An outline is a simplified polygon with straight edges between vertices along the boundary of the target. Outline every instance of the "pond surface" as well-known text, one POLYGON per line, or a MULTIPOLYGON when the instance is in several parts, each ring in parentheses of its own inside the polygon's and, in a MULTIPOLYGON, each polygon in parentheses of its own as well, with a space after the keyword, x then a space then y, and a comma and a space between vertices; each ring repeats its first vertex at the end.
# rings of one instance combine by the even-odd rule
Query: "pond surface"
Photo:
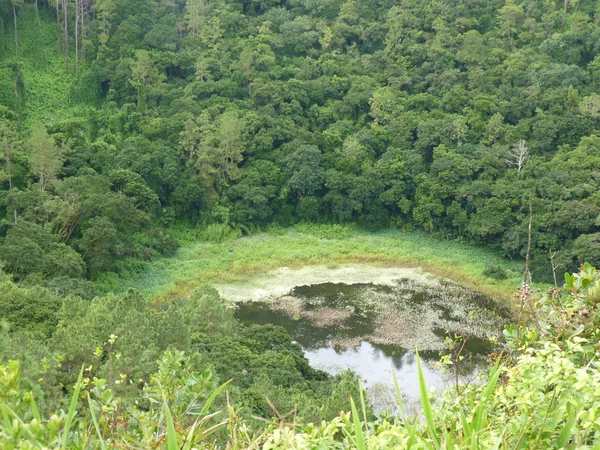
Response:
POLYGON ((471 290, 434 278, 426 279, 401 278, 385 285, 366 283, 322 283, 295 287, 285 295, 279 295, 252 302, 238 304, 237 317, 243 324, 272 324, 284 327, 303 348, 307 359, 313 367, 336 375, 350 368, 360 377, 372 403, 378 411, 393 406, 393 371, 397 377, 407 408, 413 410, 418 409, 419 393, 415 349, 420 350, 426 382, 440 393, 449 386, 448 375, 444 376, 439 363, 441 354, 448 347, 444 343, 447 330, 469 336, 463 355, 472 355, 472 363, 464 364, 463 380, 475 378, 478 371, 478 363, 484 361, 493 347, 489 340, 499 333, 502 314, 490 300, 471 290))

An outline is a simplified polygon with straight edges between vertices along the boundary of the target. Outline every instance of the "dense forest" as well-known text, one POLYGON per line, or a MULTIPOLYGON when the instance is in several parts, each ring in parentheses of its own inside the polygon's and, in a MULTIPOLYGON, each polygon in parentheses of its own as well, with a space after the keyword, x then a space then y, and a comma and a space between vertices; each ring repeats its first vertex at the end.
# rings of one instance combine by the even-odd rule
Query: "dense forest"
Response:
MULTIPOLYGON (((590 264, 600 266, 600 5, 596 0, 182 0, 0 0, 0 447, 5 448, 280 448, 590 448, 600 444, 598 353, 600 349, 600 275, 590 264), (431 403, 422 384, 423 420, 374 413, 352 372, 334 376, 310 367, 300 346, 279 326, 242 326, 212 286, 201 285, 188 297, 153 305, 137 291, 105 292, 100 282, 143 268, 143 262, 174 254, 180 244, 177 235, 192 230, 195 238, 211 242, 298 224, 354 224, 362 229, 422 230, 438 239, 454 239, 496 250, 510 260, 527 261, 517 324, 505 328, 502 355, 494 355, 487 381, 431 403), (566 287, 533 294, 526 282, 561 283, 566 271, 566 287)), ((490 266, 490 278, 507 276, 490 266)))
POLYGON ((110 0, 38 3, 4 0, 3 5, 0 79, 3 221, 0 230, 0 256, 6 271, 21 279, 94 279, 104 272, 119 272, 123 258, 145 259, 172 251, 176 245, 167 228, 176 221, 202 225, 208 239, 252 231, 271 223, 288 225, 298 221, 351 222, 370 227, 416 228, 501 249, 510 259, 525 257, 528 221, 532 214, 532 280, 551 281, 553 265, 559 273, 575 269, 582 261, 600 262, 600 205, 597 194, 600 159, 600 64, 597 2, 585 0, 574 2, 462 2, 367 0, 286 1, 192 0, 185 2, 110 0))

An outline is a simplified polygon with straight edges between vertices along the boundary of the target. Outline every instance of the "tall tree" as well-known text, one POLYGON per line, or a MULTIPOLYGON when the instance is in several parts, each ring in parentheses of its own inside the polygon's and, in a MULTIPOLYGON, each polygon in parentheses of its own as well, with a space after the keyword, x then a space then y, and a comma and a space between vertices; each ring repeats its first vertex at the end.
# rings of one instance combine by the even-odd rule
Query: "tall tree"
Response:
POLYGON ((44 126, 39 124, 34 127, 29 143, 30 148, 29 159, 29 164, 37 176, 39 181, 41 191, 44 192, 49 184, 56 180, 56 177, 62 167, 64 158, 61 149, 55 143, 53 139, 47 132, 44 126))
POLYGON ((95 8, 97 12, 97 19, 101 21, 102 27, 102 31, 99 38, 100 45, 106 45, 108 41, 109 37, 109 33, 115 14, 116 5, 114 0, 97 0, 95 4, 95 8))
POLYGON ((245 133, 246 121, 240 117, 238 111, 227 111, 218 119, 216 127, 210 116, 206 113, 201 114, 196 121, 189 120, 185 125, 185 129, 181 134, 180 146, 182 150, 189 158, 190 164, 198 170, 207 188, 218 192, 221 187, 228 186, 229 182, 238 178, 239 172, 238 164, 242 161, 245 147, 246 131, 245 133))
POLYGON ((48 5, 54 8, 56 13, 56 28, 57 50, 57 55, 60 56, 61 48, 61 31, 62 29, 60 15, 60 10, 61 0, 48 0, 48 5))
POLYGON ((513 145, 509 153, 509 157, 505 161, 508 166, 515 167, 517 170, 517 176, 519 177, 523 168, 527 162, 530 158, 528 149, 527 144, 525 140, 520 140, 517 144, 513 145))
POLYGON ((521 20, 524 16, 524 10, 522 5, 515 5, 514 0, 507 0, 505 6, 501 8, 498 12, 501 33, 507 40, 508 45, 511 50, 514 48, 514 37, 518 30, 518 26, 521 20))
POLYGON ((219 162, 221 179, 226 183, 237 178, 238 172, 238 164, 242 161, 243 157, 245 137, 245 122, 236 111, 227 111, 221 117, 218 131, 219 143, 218 152, 220 161, 219 162))
POLYGON ((137 90, 137 102, 138 110, 142 112, 147 111, 147 106, 146 102, 147 98, 147 90, 154 86, 156 86, 163 82, 165 78, 164 74, 162 73, 156 68, 149 52, 145 50, 137 50, 135 54, 136 59, 130 65, 132 76, 129 82, 137 90))
POLYGON ((79 0, 80 8, 80 25, 81 23, 80 30, 81 42, 80 44, 81 48, 80 53, 81 51, 81 58, 84 63, 85 61, 85 18, 87 6, 86 0, 79 0))
MULTIPOLYGON (((14 190, 14 169, 13 171, 15 153, 19 143, 14 121, 10 116, 12 115, 8 109, 0 107, 0 158, 4 160, 3 169, 0 173, 0 181, 8 181, 9 191, 14 190)), ((17 223, 17 212, 13 202, 13 208, 14 222, 17 223)))
POLYGON ((203 27, 207 22, 209 14, 209 7, 206 0, 187 0, 185 7, 185 19, 189 30, 192 36, 198 37, 203 27))
POLYGON ((14 32, 15 46, 15 54, 18 58, 19 54, 19 46, 18 31, 18 27, 17 12, 18 8, 22 6, 25 0, 8 0, 1 3, 4 3, 3 9, 7 11, 11 11, 13 16, 14 32))

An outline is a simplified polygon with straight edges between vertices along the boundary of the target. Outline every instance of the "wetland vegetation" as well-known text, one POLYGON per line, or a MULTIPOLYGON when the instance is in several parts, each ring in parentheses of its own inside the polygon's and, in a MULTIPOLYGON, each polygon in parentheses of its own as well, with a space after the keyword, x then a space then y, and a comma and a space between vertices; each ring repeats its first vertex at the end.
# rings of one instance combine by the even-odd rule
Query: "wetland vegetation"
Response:
MULTIPOLYGON (((219 283, 241 281, 253 278, 264 289, 289 290, 296 285, 282 273, 276 279, 260 277, 268 272, 283 267, 295 269, 306 267, 317 277, 320 270, 311 271, 310 266, 323 266, 333 268, 341 264, 365 263, 363 282, 369 282, 379 278, 377 268, 368 272, 368 267, 390 268, 419 267, 429 273, 450 279, 461 285, 473 288, 508 304, 512 304, 515 287, 522 281, 523 263, 507 260, 497 251, 454 240, 440 240, 422 232, 403 232, 399 230, 368 231, 349 225, 314 225, 301 224, 289 229, 277 227, 239 239, 230 239, 215 243, 200 240, 201 231, 187 228, 178 232, 182 245, 171 258, 161 259, 151 263, 136 263, 127 268, 121 276, 103 275, 96 283, 102 290, 109 291, 132 287, 139 290, 155 302, 189 295, 199 283, 219 283), (497 267, 505 276, 501 280, 484 275, 488 267, 497 267)), ((330 281, 325 278, 306 278, 307 284, 330 281)), ((352 274, 339 278, 340 282, 353 282, 352 274)))

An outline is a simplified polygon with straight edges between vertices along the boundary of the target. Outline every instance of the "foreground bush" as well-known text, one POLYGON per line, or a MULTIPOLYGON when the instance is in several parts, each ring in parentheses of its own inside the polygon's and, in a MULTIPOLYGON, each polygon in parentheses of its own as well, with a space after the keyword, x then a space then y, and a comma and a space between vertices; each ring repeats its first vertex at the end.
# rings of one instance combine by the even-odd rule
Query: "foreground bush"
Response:
POLYGON ((33 394, 21 384, 19 363, 15 361, 0 367, 0 440, 4 449, 57 448, 165 448, 169 449, 218 448, 312 449, 317 448, 394 448, 429 449, 449 448, 480 449, 597 448, 600 444, 600 417, 598 410, 600 395, 600 373, 598 369, 598 337, 600 274, 587 264, 575 276, 568 275, 565 290, 550 290, 547 295, 537 298, 523 297, 523 309, 530 309, 534 318, 529 323, 507 328, 507 351, 489 370, 486 384, 467 386, 459 397, 450 390, 436 401, 430 399, 421 370, 420 379, 423 410, 421 417, 383 416, 371 421, 360 389, 351 403, 350 411, 342 412, 332 420, 314 424, 298 423, 294 415, 286 415, 273 408, 273 422, 248 423, 231 405, 226 394, 228 382, 219 387, 212 381, 211 371, 197 372, 183 352, 166 352, 136 401, 125 403, 119 400, 118 386, 137 383, 121 373, 115 389, 108 388, 106 380, 86 377, 83 367, 73 390, 69 407, 41 417, 33 394))

